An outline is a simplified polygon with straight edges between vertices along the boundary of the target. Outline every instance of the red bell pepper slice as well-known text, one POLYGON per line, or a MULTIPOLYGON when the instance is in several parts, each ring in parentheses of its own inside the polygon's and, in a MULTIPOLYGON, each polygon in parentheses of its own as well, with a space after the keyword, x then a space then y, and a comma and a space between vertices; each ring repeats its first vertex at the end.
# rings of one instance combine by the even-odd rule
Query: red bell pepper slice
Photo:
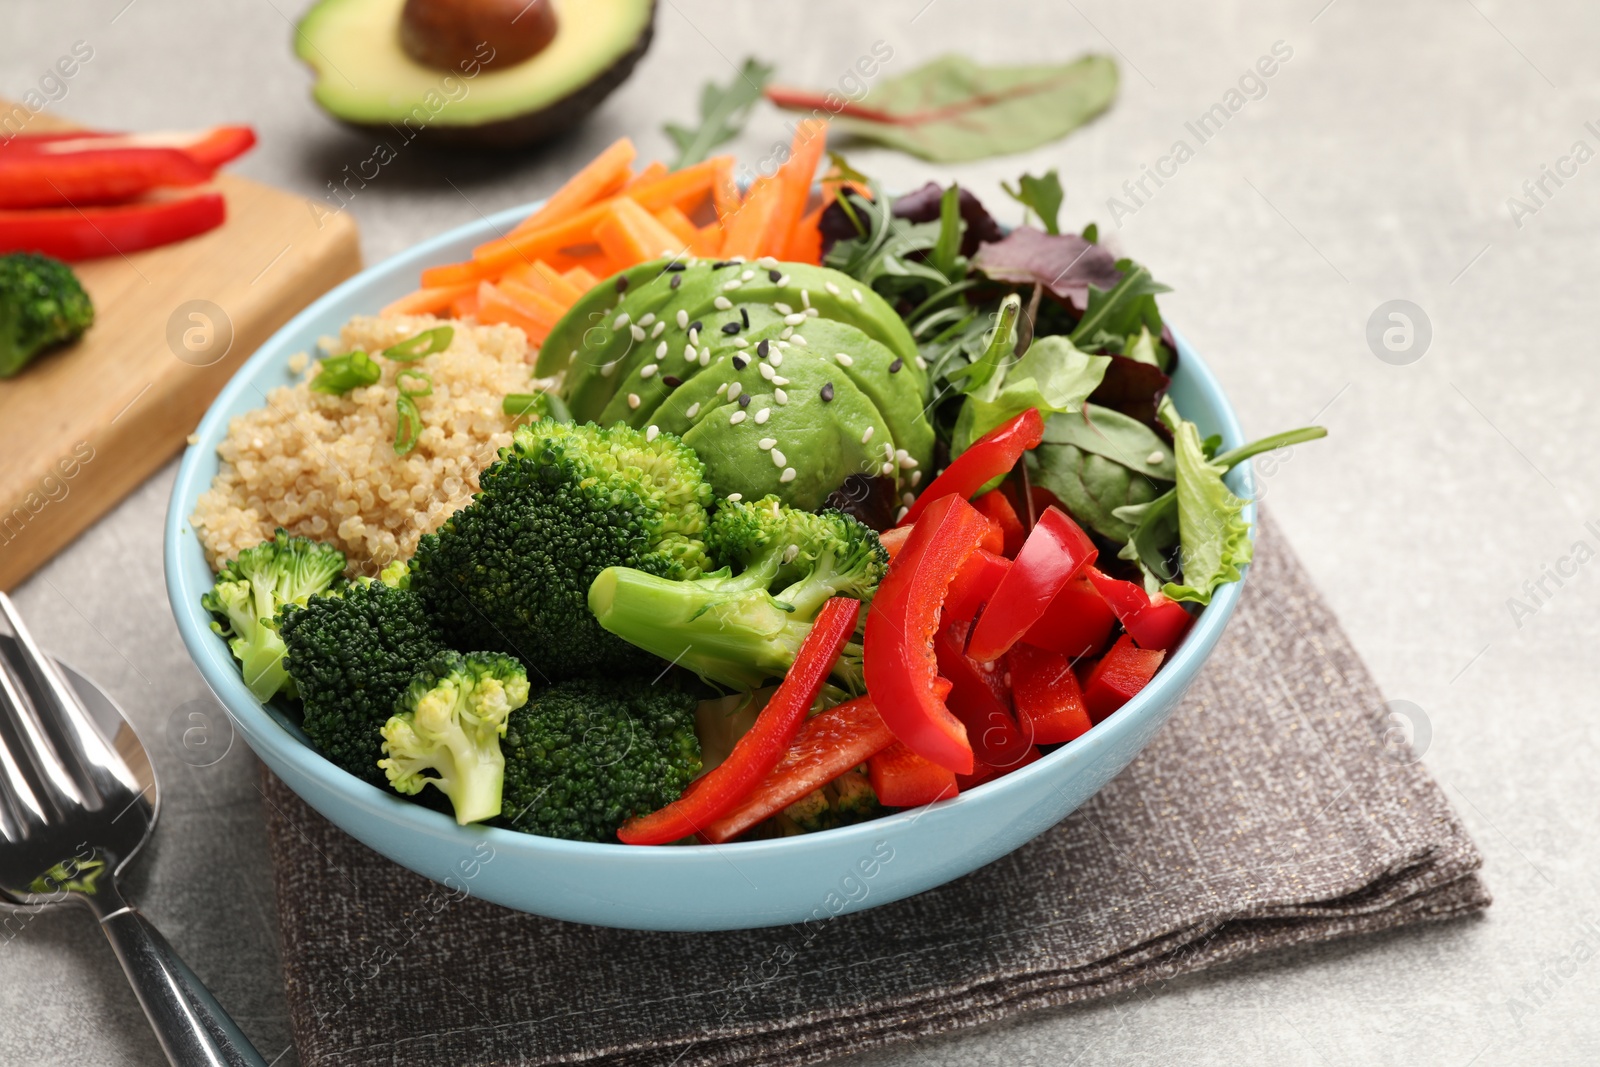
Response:
POLYGON ((997 489, 981 495, 973 502, 975 507, 1001 529, 1003 538, 1003 555, 1008 558, 1015 558, 1025 540, 1026 533, 1011 500, 1004 491, 997 489))
POLYGON ((957 786, 960 792, 966 792, 984 783, 1004 776, 1039 759, 1042 754, 1037 747, 1029 745, 1020 760, 1008 767, 997 767, 981 762, 976 763, 971 774, 956 776, 957 786))
POLYGON ((0 211, 0 253, 38 252, 64 260, 75 261, 132 252, 175 242, 216 228, 224 222, 227 213, 221 194, 211 193, 172 200, 159 200, 104 207, 0 211))
MULTIPOLYGON (((1064 510, 1068 510, 1058 496, 1049 490, 1039 485, 1032 485, 1030 495, 1035 516, 1041 514, 1049 507, 1053 506, 1064 510)), ((1019 519, 1024 515, 1024 509, 1019 486, 1013 481, 1008 481, 1001 486, 1000 491, 1005 493, 1019 519)))
POLYGON ((961 774, 970 771, 974 755, 964 727, 944 703, 950 683, 939 678, 933 644, 950 583, 966 558, 976 549, 987 527, 986 521, 962 496, 950 495, 931 503, 893 560, 874 597, 865 625, 863 663, 866 687, 895 737, 921 756, 961 774))
POLYGON ((837 596, 824 605, 797 654, 795 662, 757 718, 754 726, 737 742, 726 760, 694 782, 681 798, 655 812, 630 818, 617 833, 625 845, 665 845, 708 827, 745 799, 779 762, 794 739, 843 648, 855 629, 861 603, 837 596))
POLYGON ((1154 677, 1164 658, 1165 651, 1139 649, 1128 634, 1124 634, 1107 654, 1096 664, 1083 688, 1084 701, 1090 717, 1097 724, 1124 705, 1154 677))
POLYGON ((1106 647, 1117 620, 1112 608, 1101 595, 1088 577, 1080 576, 1070 581, 1056 594, 1043 614, 1022 637, 1022 642, 1041 648, 1066 654, 1070 658, 1096 656, 1106 647))
POLYGON ((953 772, 919 756, 898 741, 868 759, 869 781, 880 802, 885 806, 903 808, 917 807, 957 795, 956 777, 953 772))
POLYGON ((978 619, 966 653, 980 662, 994 662, 1024 635, 1044 613, 1060 590, 1098 555, 1090 538, 1061 509, 1049 508, 1041 516, 992 598, 990 608, 978 619))
POLYGON ((967 628, 966 624, 957 622, 941 630, 934 640, 940 674, 952 684, 947 704, 964 726, 976 761, 1007 770, 1022 761, 1031 745, 1020 729, 1011 709, 1011 698, 1002 664, 985 665, 975 662, 961 651, 967 628))
POLYGON ((881 543, 892 561, 894 559, 911 533, 912 527, 904 526, 881 532, 879 536, 881 543))
POLYGON ((0 152, 0 209, 54 208, 124 203, 159 187, 198 185, 210 179, 212 171, 181 151, 169 148, 130 148, 108 149, 92 148, 67 152, 0 152))
POLYGON ((806 720, 778 762, 745 799, 700 830, 699 839, 714 844, 726 842, 799 800, 849 770, 871 759, 895 742, 892 734, 869 698, 861 697, 824 711, 806 720))
POLYGON ((1136 644, 1143 649, 1168 650, 1176 646, 1192 624, 1193 618, 1180 603, 1158 593, 1152 597, 1138 584, 1109 577, 1091 565, 1086 571, 1088 579, 1100 593, 1136 644))
POLYGON ((1073 670, 1073 657, 1025 644, 1019 644, 1007 653, 1006 661, 1011 676, 1013 701, 1019 726, 1024 737, 1037 745, 1069 742, 1087 732, 1093 724, 1088 713, 1078 680, 1073 670))
POLYGON ((955 495, 966 500, 993 479, 1009 472, 1023 453, 1036 447, 1043 439, 1044 423, 1037 409, 1029 408, 983 436, 949 464, 910 506, 897 525, 912 525, 934 501, 947 495, 955 495))
POLYGON ((0 154, 59 153, 71 151, 161 148, 178 150, 212 171, 248 151, 257 141, 254 130, 247 126, 220 126, 202 130, 125 133, 80 130, 51 133, 23 133, 0 143, 0 154))
POLYGON ((1012 565, 1011 561, 980 547, 964 561, 950 585, 943 611, 943 620, 947 623, 953 621, 970 621, 991 598, 999 584, 1012 565))

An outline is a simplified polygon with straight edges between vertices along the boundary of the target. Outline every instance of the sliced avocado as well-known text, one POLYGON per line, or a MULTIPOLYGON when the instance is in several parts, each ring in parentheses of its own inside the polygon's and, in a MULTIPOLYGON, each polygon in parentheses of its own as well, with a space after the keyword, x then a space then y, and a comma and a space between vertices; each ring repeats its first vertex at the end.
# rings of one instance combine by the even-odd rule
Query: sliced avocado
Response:
POLYGON ((460 70, 439 70, 415 61, 401 45, 400 22, 405 0, 322 0, 301 19, 296 32, 296 52, 318 75, 312 95, 331 115, 351 125, 406 138, 421 135, 432 141, 509 148, 545 139, 582 118, 625 80, 649 45, 653 31, 655 0, 554 0, 558 28, 547 46, 530 58, 509 66, 494 66, 492 49, 486 44, 480 61, 462 61, 460 70))

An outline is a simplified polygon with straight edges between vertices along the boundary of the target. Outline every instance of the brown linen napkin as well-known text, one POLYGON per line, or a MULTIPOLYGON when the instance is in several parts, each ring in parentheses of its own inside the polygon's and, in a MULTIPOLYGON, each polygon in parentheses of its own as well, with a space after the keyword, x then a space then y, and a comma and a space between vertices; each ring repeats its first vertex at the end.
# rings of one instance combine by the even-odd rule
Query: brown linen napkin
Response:
POLYGON ((1170 978, 1242 956, 1477 912, 1489 904, 1477 850, 1422 765, 1383 743, 1383 698, 1280 534, 1264 519, 1255 566, 1238 612, 1181 710, 1128 769, 1067 821, 985 869, 918 897, 817 924, 718 934, 637 933, 545 920, 452 893, 383 859, 334 828, 269 775, 265 787, 293 1031, 305 1066, 463 1064, 791 1065, 995 1020, 1020 1011, 1133 990, 1154 991, 1170 978))

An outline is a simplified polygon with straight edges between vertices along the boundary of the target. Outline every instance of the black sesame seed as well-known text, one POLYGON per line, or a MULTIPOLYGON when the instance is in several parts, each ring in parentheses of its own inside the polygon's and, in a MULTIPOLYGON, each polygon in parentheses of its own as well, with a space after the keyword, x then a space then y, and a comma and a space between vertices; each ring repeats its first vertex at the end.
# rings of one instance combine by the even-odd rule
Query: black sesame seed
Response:
POLYGON ((621 275, 616 279, 615 286, 616 291, 620 293, 624 292, 628 289, 629 281, 625 275, 621 275))
POLYGON ((756 353, 758 357, 765 358, 769 355, 770 349, 770 342, 767 340, 761 340, 756 347, 756 353))
POLYGON ((711 266, 711 270, 718 270, 730 266, 735 265, 732 260, 714 262, 711 266))
POLYGON ((749 317, 747 309, 741 306, 740 311, 740 315, 743 328, 748 329, 750 325, 749 317))
POLYGON ((823 402, 831 402, 834 398, 835 393, 834 384, 830 381, 823 386, 820 391, 820 397, 823 402))
POLYGON ((779 282, 782 276, 781 272, 775 269, 770 269, 767 273, 769 280, 774 283, 779 282))
POLYGON ((748 365, 748 361, 743 356, 734 356, 732 362, 735 369, 741 371, 748 365))
POLYGON ((681 262, 673 262, 666 265, 664 269, 669 272, 680 272, 686 270, 686 265, 681 262))
POLYGON ((695 320, 689 324, 688 329, 690 331, 700 331, 703 325, 700 320, 695 320))
POLYGON ((888 366, 889 374, 897 373, 902 369, 904 362, 902 358, 897 358, 888 366))
POLYGON ((730 322, 723 325, 721 329, 724 334, 730 335, 737 334, 741 328, 740 324, 736 322, 730 322))
POLYGON ((680 286, 682 279, 681 274, 674 274, 669 284, 669 288, 676 290, 680 286))
POLYGON ((676 388, 682 384, 682 380, 676 376, 664 375, 661 381, 669 388, 676 388))
POLYGON ((741 407, 748 407, 752 398, 750 394, 746 393, 742 393, 738 399, 738 402, 741 407))

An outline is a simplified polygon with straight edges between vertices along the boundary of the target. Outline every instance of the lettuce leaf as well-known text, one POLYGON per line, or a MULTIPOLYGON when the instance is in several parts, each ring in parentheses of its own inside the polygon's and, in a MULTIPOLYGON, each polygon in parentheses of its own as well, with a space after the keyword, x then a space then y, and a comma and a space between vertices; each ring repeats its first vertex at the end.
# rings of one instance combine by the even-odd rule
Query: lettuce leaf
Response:
POLYGON ((1177 476, 1175 490, 1181 562, 1181 581, 1169 581, 1161 590, 1171 599, 1207 605, 1218 585, 1239 580, 1241 567, 1251 561, 1253 550, 1248 524, 1241 515, 1247 502, 1230 491, 1222 479, 1227 468, 1207 459, 1197 425, 1180 417, 1169 397, 1162 400, 1160 416, 1173 434, 1177 476))
POLYGON ((1078 411, 1099 384, 1111 359, 1081 352, 1064 336, 1037 337, 1024 355, 1008 366, 1001 366, 992 373, 975 375, 984 379, 968 395, 956 422, 951 456, 959 455, 982 435, 1029 408, 1037 408, 1047 420, 1052 414, 1078 411))

